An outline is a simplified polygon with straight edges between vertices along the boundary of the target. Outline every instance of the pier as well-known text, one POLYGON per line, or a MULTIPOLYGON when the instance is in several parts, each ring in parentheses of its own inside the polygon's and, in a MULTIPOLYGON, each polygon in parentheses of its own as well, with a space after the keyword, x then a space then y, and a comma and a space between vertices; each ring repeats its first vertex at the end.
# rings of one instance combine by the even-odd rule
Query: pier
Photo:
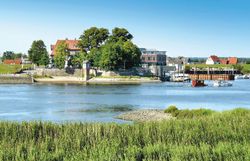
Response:
POLYGON ((235 75, 231 74, 190 74, 189 76, 191 80, 229 80, 227 81, 231 80, 235 80, 235 75))

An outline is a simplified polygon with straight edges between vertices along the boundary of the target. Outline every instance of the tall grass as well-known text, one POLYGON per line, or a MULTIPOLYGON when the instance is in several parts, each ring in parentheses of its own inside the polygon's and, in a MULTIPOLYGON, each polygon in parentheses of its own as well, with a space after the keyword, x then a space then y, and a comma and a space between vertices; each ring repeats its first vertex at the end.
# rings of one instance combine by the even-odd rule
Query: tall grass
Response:
POLYGON ((241 161, 246 160, 250 160, 250 114, 249 110, 241 109, 236 110, 216 113, 207 117, 202 117, 195 119, 179 119, 155 123, 138 123, 130 125, 125 124, 75 123, 57 124, 46 122, 25 122, 21 123, 5 122, 0 122, 0 160, 16 160, 20 161, 25 160, 91 160, 127 160, 129 161, 138 160, 234 160, 241 161))

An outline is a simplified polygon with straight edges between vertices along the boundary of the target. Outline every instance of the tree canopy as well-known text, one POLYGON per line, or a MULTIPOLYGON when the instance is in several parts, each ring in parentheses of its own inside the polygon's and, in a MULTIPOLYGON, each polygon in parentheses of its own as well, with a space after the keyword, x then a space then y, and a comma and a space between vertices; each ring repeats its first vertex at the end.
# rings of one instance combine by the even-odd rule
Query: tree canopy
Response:
POLYGON ((19 59, 23 57, 25 57, 27 56, 21 53, 15 53, 11 51, 7 51, 3 53, 2 59, 3 61, 9 59, 13 60, 14 59, 19 59))
POLYGON ((80 37, 79 47, 83 50, 81 51, 90 51, 95 48, 99 48, 106 40, 109 36, 109 31, 107 29, 103 28, 92 27, 89 29, 85 30, 83 34, 80 37))
POLYGON ((112 34, 109 34, 108 29, 92 27, 84 32, 80 37, 80 41, 79 45, 82 50, 87 52, 85 59, 87 59, 91 62, 93 66, 98 67, 102 69, 109 70, 117 70, 121 68, 126 69, 139 65, 140 61, 141 53, 138 47, 132 42, 133 36, 127 29, 121 28, 117 28, 117 27, 112 30, 112 34))
POLYGON ((33 42, 31 46, 31 47, 28 52, 29 58, 31 61, 39 66, 40 65, 45 65, 49 64, 49 58, 47 50, 45 45, 43 41, 41 40, 36 40, 38 41, 33 41, 33 42))
POLYGON ((67 51, 68 47, 68 46, 66 42, 65 41, 61 41, 63 42, 59 43, 55 49, 55 52, 54 61, 57 68, 63 69, 65 65, 65 61, 69 55, 70 54, 68 50, 67 51))

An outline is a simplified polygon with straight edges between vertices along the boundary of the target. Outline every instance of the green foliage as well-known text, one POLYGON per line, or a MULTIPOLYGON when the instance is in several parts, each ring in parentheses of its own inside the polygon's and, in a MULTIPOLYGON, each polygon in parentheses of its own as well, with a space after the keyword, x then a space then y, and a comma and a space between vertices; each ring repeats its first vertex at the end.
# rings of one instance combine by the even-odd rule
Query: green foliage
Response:
POLYGON ((189 109, 180 110, 175 106, 171 105, 173 106, 170 106, 166 109, 164 111, 165 113, 169 113, 174 117, 178 118, 179 119, 188 119, 197 118, 207 116, 209 116, 216 112, 215 111, 207 109, 197 109, 187 110, 189 109))
POLYGON ((244 74, 250 74, 250 64, 245 64, 244 63, 243 68, 241 72, 244 74))
POLYGON ((98 64, 102 69, 109 70, 128 69, 134 66, 138 66, 140 62, 141 53, 137 46, 135 45, 130 41, 123 42, 121 40, 117 42, 107 43, 101 48, 101 56, 98 64))
POLYGON ((115 42, 122 41, 128 41, 133 39, 133 35, 129 33, 127 29, 123 28, 119 28, 117 27, 112 30, 112 34, 109 38, 109 41, 115 42))
POLYGON ((58 44, 55 50, 55 52, 54 61, 57 68, 62 69, 63 69, 65 65, 65 61, 69 55, 70 54, 68 50, 67 51, 68 47, 68 46, 66 42, 65 41, 61 41, 63 42, 60 42, 60 44, 58 44))
POLYGON ((82 68, 82 64, 84 60, 87 60, 87 53, 85 52, 78 52, 80 53, 75 53, 77 54, 73 56, 71 62, 71 63, 74 67, 81 68, 82 68))
POLYGON ((176 106, 172 105, 170 106, 166 109, 163 111, 166 113, 173 113, 179 110, 178 109, 176 106))
POLYGON ((109 34, 108 30, 104 28, 91 27, 90 29, 85 30, 83 34, 80 37, 79 47, 83 50, 81 51, 86 51, 86 48, 89 52, 90 51, 95 48, 99 48, 106 40, 108 38, 109 34))
POLYGON ((131 42, 133 36, 126 29, 122 28, 114 28, 110 36, 107 29, 93 27, 83 32, 85 33, 80 36, 80 40, 79 45, 82 50, 88 53, 86 58, 91 62, 92 66, 99 67, 105 70, 117 70, 121 68, 123 69, 127 69, 140 64, 141 53, 138 47, 131 42))
POLYGON ((28 52, 29 58, 31 61, 39 66, 40 65, 48 65, 49 63, 49 58, 47 50, 45 45, 43 41, 41 40, 36 40, 38 41, 33 41, 32 45, 31 46, 31 47, 28 52))
MULTIPOLYGON (((206 117, 194 119, 179 119, 154 123, 153 122, 129 124, 122 124, 78 123, 65 123, 57 124, 45 122, 25 122, 21 123, 5 122, 0 122, 0 156, 1 160, 128 160, 132 161, 141 160, 191 160, 195 161, 206 160, 238 160, 242 161, 246 160, 250 160, 250 137, 249 133, 250 127, 250 113, 248 109, 245 115, 229 111, 220 113, 206 117)), ((236 111, 242 111, 237 109, 236 111)))
POLYGON ((23 57, 26 58, 24 57, 28 57, 27 56, 21 53, 15 53, 11 51, 6 51, 5 53, 4 51, 2 58, 1 57, 2 61, 9 59, 7 60, 10 60, 19 59, 23 57))
MULTIPOLYGON (((22 71, 22 65, 14 65, 0 64, 0 74, 14 74, 18 73, 22 71)), ((28 65, 23 65, 23 70, 28 69, 30 69, 32 65, 30 65, 26 64, 28 65)))

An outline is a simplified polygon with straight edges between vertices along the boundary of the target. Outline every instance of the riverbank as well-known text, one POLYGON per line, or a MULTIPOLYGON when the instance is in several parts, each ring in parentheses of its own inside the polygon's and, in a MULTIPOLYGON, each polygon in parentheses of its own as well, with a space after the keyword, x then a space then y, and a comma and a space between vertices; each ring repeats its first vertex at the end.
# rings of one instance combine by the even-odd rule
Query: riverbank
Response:
POLYGON ((86 81, 81 77, 74 77, 70 76, 66 77, 55 76, 47 78, 46 77, 42 78, 35 78, 35 82, 40 83, 54 83, 58 84, 62 83, 81 84, 131 84, 150 83, 154 83, 161 82, 161 81, 157 79, 153 79, 149 77, 132 77, 134 76, 128 77, 96 77, 89 79, 91 80, 86 81))
POLYGON ((67 123, 59 124, 48 122, 24 122, 20 123, 12 122, 0 122, 1 135, 0 140, 1 144, 0 149, 0 158, 3 160, 129 160, 133 161, 140 160, 242 160, 250 160, 250 137, 249 133, 250 125, 250 110, 236 109, 234 110, 216 113, 210 116, 193 119, 188 118, 157 122, 150 122, 130 124, 100 123, 67 123))
POLYGON ((24 74, 1 74, 0 77, 0 84, 32 84, 34 81, 32 77, 28 75, 24 74))

